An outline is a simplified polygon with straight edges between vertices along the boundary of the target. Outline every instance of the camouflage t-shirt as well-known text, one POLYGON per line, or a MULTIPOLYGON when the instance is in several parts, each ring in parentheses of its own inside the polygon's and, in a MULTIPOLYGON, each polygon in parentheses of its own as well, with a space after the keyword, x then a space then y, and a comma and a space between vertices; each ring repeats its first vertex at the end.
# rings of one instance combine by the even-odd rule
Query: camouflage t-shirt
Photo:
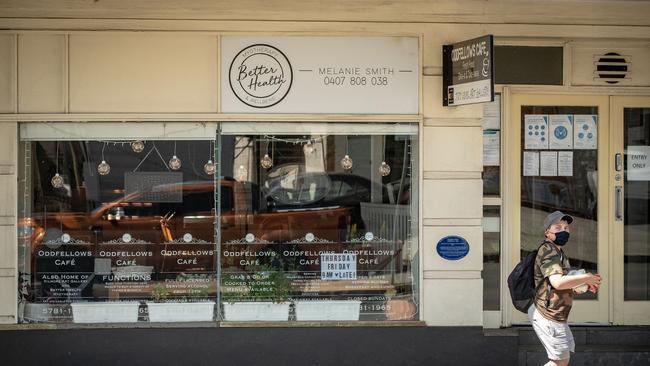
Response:
POLYGON ((554 289, 550 284, 548 277, 554 274, 559 274, 566 275, 570 268, 569 260, 560 248, 548 241, 545 241, 539 250, 535 261, 534 276, 536 288, 535 305, 539 312, 547 319, 559 322, 566 322, 573 303, 573 289, 561 290, 554 289), (547 307, 547 299, 550 295, 550 299, 547 307))

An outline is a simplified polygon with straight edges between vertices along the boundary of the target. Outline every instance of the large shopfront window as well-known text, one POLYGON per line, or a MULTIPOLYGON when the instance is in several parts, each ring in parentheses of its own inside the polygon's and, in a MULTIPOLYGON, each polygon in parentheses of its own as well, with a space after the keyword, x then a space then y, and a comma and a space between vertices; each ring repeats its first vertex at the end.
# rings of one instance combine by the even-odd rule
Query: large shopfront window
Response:
POLYGON ((224 179, 219 196, 222 200, 220 216, 222 296, 225 320, 251 320, 268 316, 271 307, 278 307, 277 320, 286 320, 290 315, 287 309, 292 302, 295 320, 411 320, 417 317, 415 254, 417 250, 417 203, 416 188, 417 126, 406 124, 224 124, 219 144, 222 148, 219 169, 224 179))
POLYGON ((126 322, 247 320, 417 320, 418 237, 417 178, 417 123, 141 123, 30 123, 21 125, 19 200, 19 313, 23 322, 126 322))

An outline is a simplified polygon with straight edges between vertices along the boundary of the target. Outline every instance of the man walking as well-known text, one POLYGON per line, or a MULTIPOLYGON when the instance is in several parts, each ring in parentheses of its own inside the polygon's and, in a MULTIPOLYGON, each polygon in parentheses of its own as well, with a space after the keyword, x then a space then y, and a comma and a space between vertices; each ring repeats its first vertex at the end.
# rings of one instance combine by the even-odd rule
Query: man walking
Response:
POLYGON ((575 345, 572 333, 568 325, 568 318, 572 305, 575 288, 586 285, 589 291, 596 293, 600 285, 601 277, 597 274, 587 273, 575 275, 568 275, 570 264, 562 249, 569 239, 569 227, 574 218, 559 211, 555 211, 547 216, 544 221, 545 239, 539 250, 535 261, 534 274, 536 293, 534 302, 528 311, 528 317, 538 337, 546 350, 549 361, 545 366, 565 366, 569 364, 570 352, 575 352, 575 345))

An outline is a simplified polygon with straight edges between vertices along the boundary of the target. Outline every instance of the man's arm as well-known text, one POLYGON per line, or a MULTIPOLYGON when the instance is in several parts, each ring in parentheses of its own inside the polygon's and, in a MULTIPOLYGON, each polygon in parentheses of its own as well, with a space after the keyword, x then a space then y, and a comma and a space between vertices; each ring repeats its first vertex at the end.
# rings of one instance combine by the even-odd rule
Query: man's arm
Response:
POLYGON ((586 284, 590 286, 596 286, 600 284, 601 279, 600 275, 591 273, 584 273, 586 274, 574 275, 570 276, 559 274, 554 274, 549 276, 549 281, 553 287, 557 290, 565 290, 573 288, 581 285, 586 284))

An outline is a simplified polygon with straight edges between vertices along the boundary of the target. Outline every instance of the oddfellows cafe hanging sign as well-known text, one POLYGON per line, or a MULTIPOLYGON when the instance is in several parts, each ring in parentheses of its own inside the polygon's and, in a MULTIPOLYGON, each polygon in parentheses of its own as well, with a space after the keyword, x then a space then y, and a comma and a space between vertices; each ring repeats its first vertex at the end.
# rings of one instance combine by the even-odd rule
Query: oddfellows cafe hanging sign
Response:
POLYGON ((419 39, 415 37, 293 37, 289 36, 269 37, 226 36, 221 39, 221 94, 221 113, 308 113, 385 114, 419 114, 419 39))
POLYGON ((494 101, 494 74, 493 51, 493 35, 489 35, 445 46, 443 46, 443 106, 452 106, 494 101))

